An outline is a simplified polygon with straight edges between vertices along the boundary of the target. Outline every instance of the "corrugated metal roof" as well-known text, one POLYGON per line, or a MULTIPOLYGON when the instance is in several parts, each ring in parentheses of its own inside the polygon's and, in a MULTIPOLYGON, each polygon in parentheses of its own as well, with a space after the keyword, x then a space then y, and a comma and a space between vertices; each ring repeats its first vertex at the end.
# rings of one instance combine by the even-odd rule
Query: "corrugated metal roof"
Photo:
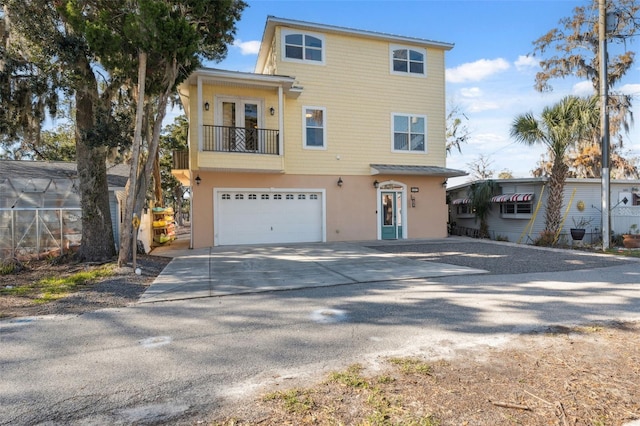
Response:
POLYGON ((370 164, 372 175, 381 174, 406 175, 436 176, 447 177, 465 176, 467 173, 463 171, 444 167, 432 166, 402 165, 374 164, 370 164))

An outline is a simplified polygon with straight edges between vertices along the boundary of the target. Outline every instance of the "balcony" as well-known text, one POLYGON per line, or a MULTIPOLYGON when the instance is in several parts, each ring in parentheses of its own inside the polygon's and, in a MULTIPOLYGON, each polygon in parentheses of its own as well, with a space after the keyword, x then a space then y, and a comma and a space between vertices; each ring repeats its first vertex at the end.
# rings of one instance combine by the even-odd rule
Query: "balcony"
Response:
POLYGON ((174 150, 172 157, 172 170, 189 170, 189 150, 174 150))
POLYGON ((264 154, 269 155, 279 155, 279 131, 271 129, 247 128, 232 127, 226 126, 203 125, 202 150, 205 151, 237 153, 264 154))

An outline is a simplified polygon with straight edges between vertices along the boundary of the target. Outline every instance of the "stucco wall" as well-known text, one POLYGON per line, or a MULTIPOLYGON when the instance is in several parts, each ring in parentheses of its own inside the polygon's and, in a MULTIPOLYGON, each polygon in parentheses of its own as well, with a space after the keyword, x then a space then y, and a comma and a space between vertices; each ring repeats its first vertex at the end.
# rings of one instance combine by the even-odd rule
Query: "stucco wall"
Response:
POLYGON ((328 175, 322 176, 233 173, 220 173, 200 171, 201 185, 194 187, 192 227, 198 231, 193 236, 193 247, 198 248, 213 246, 214 225, 213 189, 218 188, 251 188, 255 189, 284 188, 326 189, 326 241, 356 241, 377 239, 377 227, 378 193, 373 184, 374 179, 380 182, 390 180, 407 185, 408 209, 407 214, 408 238, 446 238, 447 207, 445 203, 445 191, 441 184, 443 178, 433 177, 366 176, 342 176, 343 182, 342 188, 337 186, 337 181, 340 176, 328 175), (411 207, 411 195, 415 198, 415 207, 411 207), (417 188, 419 192, 410 193, 411 186, 417 188))

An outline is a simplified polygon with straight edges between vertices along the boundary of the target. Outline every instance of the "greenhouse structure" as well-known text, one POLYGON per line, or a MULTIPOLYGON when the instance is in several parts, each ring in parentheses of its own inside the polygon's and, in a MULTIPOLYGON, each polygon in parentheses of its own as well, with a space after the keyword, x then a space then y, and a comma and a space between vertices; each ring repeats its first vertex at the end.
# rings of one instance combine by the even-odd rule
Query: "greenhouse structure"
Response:
MULTIPOLYGON (((22 260, 62 255, 78 247, 82 238, 82 214, 78 186, 76 164, 71 162, 52 162, 0 160, 0 259, 15 258, 22 260)), ((115 241, 118 241, 120 222, 120 202, 128 176, 128 165, 119 165, 108 168, 108 179, 110 206, 115 241)))

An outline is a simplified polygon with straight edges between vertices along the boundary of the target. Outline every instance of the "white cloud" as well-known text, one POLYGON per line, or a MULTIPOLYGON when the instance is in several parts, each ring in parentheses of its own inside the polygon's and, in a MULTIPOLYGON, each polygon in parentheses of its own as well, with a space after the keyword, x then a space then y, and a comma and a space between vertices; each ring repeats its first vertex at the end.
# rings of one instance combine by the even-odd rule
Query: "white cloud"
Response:
POLYGON ((640 83, 635 83, 637 84, 626 84, 620 87, 619 90, 621 92, 628 95, 640 95, 640 83))
POLYGON ((233 44, 234 46, 240 49, 242 55, 253 55, 259 53, 260 45, 260 41, 250 41, 244 42, 239 39, 236 39, 233 44))
POLYGON ((538 60, 531 56, 521 55, 520 55, 513 65, 515 65, 517 70, 521 71, 529 69, 536 68, 540 65, 539 64, 538 60))
POLYGON ((472 113, 476 113, 484 111, 501 109, 501 107, 498 103, 493 101, 479 100, 474 100, 466 103, 465 109, 472 113))
POLYGON ((478 145, 481 145, 490 149, 494 149, 502 144, 506 143, 504 136, 497 133, 488 132, 484 133, 473 134, 473 138, 470 138, 470 143, 478 145))
POLYGON ((593 84, 589 81, 583 81, 573 85, 572 90, 572 94, 579 96, 586 96, 590 95, 594 93, 593 84))
POLYGON ((499 58, 492 60, 483 59, 470 63, 463 64, 455 68, 446 69, 446 81, 453 83, 461 83, 471 81, 479 81, 499 72, 505 71, 511 67, 506 60, 499 58))
POLYGON ((468 88, 461 88, 459 92, 462 97, 467 98, 477 98, 481 96, 483 94, 481 89, 477 87, 472 87, 468 88))

